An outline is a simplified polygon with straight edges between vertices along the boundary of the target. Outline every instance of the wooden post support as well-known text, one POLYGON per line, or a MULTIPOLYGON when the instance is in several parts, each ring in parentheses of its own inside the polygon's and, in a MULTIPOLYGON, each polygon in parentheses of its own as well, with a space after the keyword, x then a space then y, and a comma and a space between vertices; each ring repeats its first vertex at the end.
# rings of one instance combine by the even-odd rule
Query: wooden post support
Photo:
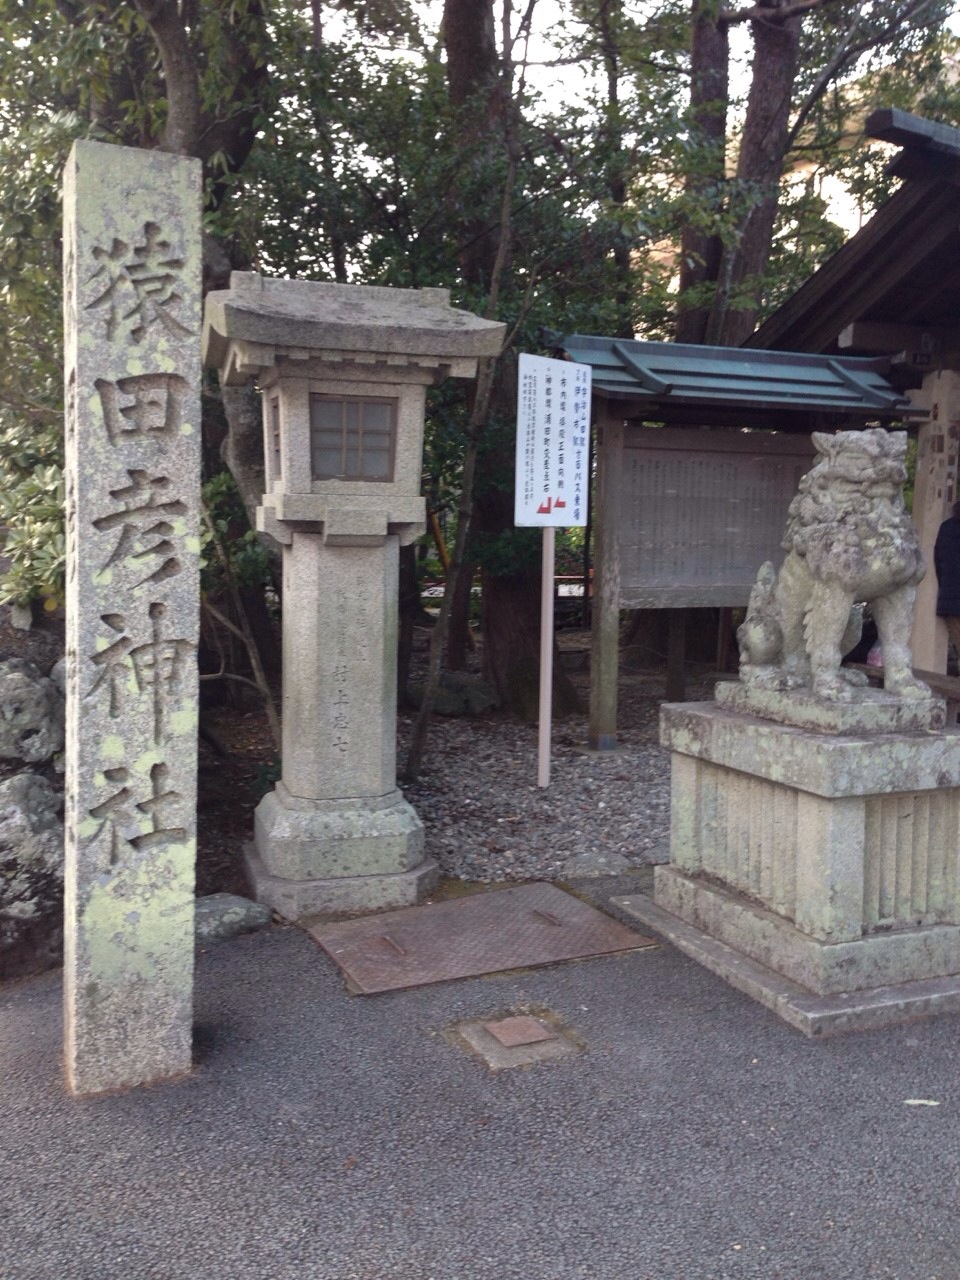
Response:
POLYGON ((914 667, 944 674, 947 661, 947 638, 945 624, 936 617, 937 581, 933 565, 933 549, 939 527, 960 495, 957 485, 958 451, 960 432, 960 372, 944 368, 925 376, 923 387, 913 398, 928 407, 930 418, 919 427, 917 464, 912 513, 927 567, 927 574, 918 589, 911 642, 914 667))
POLYGON ((685 667, 685 649, 687 610, 682 608, 669 610, 668 653, 666 692, 666 700, 672 703, 686 700, 685 667))
POLYGON ((589 746, 598 751, 615 750, 617 746, 617 691, 619 659, 620 563, 618 537, 619 531, 620 483, 623 455, 623 422, 609 419, 598 425, 596 498, 594 505, 595 552, 594 587, 591 634, 591 674, 589 732, 589 746))

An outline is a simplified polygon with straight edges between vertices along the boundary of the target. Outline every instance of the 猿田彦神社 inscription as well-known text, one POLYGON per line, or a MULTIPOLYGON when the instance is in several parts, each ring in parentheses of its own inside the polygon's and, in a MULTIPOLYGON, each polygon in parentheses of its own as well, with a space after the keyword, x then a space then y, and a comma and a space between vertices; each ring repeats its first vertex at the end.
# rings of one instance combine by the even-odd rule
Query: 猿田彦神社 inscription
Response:
POLYGON ((197 161, 80 141, 75 145, 65 175, 65 307, 67 414, 67 718, 65 995, 67 1074, 74 1092, 94 1093, 180 1074, 191 1066, 196 769, 199 512, 200 173, 197 161))

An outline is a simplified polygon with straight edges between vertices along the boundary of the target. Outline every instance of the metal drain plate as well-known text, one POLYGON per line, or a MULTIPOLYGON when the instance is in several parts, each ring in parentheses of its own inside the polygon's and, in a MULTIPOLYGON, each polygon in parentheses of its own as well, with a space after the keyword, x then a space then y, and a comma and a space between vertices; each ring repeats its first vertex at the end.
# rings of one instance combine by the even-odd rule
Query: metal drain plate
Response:
POLYGON ((549 883, 531 883, 508 889, 480 893, 458 900, 401 909, 359 919, 315 925, 308 931, 344 972, 352 989, 367 994, 653 946, 656 940, 640 934, 549 883))
POLYGON ((536 1017, 521 1015, 492 1020, 472 1019, 461 1021, 446 1030, 445 1037, 451 1042, 464 1046, 479 1058, 493 1072, 515 1067, 528 1067, 536 1064, 555 1061, 584 1052, 586 1046, 570 1029, 563 1026, 554 1015, 536 1017), (522 1032, 517 1024, 526 1024, 528 1029, 522 1032))

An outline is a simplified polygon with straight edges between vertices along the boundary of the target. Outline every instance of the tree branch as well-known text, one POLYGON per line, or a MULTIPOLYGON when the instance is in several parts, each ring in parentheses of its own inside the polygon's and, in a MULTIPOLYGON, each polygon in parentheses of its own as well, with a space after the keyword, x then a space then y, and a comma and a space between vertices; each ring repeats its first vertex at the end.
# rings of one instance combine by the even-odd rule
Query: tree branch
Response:
MULTIPOLYGON (((846 60, 846 65, 853 64, 860 55, 882 44, 893 36, 907 23, 917 18, 926 10, 936 4, 938 0, 913 0, 898 17, 866 39, 850 47, 846 60)), ((917 29, 932 23, 916 23, 917 29)))
POLYGON ((861 25, 865 0, 861 0, 851 23, 799 109, 795 120, 788 134, 787 147, 792 148, 810 113, 831 82, 843 70, 857 61, 862 54, 885 43, 901 28, 932 7, 936 0, 911 0, 897 17, 881 29, 854 45, 853 39, 861 25))
POLYGON ((821 71, 798 112, 795 120, 787 135, 787 149, 792 148, 794 143, 811 111, 830 83, 847 62, 852 41, 860 25, 864 2, 861 0, 850 24, 827 63, 821 71))
MULTIPOLYGON (((431 633, 427 677, 420 706, 414 725, 403 774, 406 780, 413 781, 419 776, 431 716, 440 682, 442 660, 458 578, 464 563, 473 512, 473 493, 480 440, 488 417, 497 367, 503 351, 501 355, 479 361, 474 401, 470 412, 459 499, 457 531, 437 622, 431 633)), ((501 281, 509 259, 512 230, 512 204, 517 172, 518 150, 515 128, 516 101, 513 96, 511 46, 509 39, 510 0, 504 0, 503 17, 504 47, 502 70, 507 98, 502 117, 503 135, 508 161, 500 203, 499 237, 485 309, 485 317, 492 320, 496 316, 501 281)), ((526 16, 532 14, 532 2, 526 16)))
POLYGON ((794 3, 768 4, 759 3, 746 9, 736 10, 721 10, 717 18, 717 24, 733 25, 749 21, 754 21, 780 25, 792 18, 836 2, 836 0, 794 0, 794 3))
POLYGON ((199 148, 200 98, 198 70, 187 32, 181 18, 176 0, 134 0, 136 8, 146 23, 156 44, 160 56, 167 93, 167 119, 161 149, 169 153, 196 156, 199 148))
POLYGON ((220 611, 206 598, 203 603, 208 612, 228 630, 238 636, 244 643, 258 689, 264 700, 267 717, 277 750, 281 750, 282 738, 281 723, 265 673, 260 655, 228 556, 215 525, 205 505, 201 502, 201 515, 211 535, 213 545, 239 622, 239 626, 220 611))
MULTIPOLYGON (((229 680, 242 684, 255 690, 263 697, 263 691, 257 683, 247 677, 222 670, 214 673, 202 674, 198 677, 199 681, 229 680)), ((218 617, 218 621, 227 622, 221 613, 218 617)))

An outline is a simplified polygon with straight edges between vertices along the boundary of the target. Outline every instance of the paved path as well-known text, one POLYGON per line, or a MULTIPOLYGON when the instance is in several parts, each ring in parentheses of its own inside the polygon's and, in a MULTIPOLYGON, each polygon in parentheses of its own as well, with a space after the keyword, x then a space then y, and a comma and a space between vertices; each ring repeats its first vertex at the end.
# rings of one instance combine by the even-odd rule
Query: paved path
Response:
POLYGON ((669 947, 373 997, 348 997, 335 969, 306 934, 274 928, 215 947, 200 957, 197 982, 200 1064, 194 1076, 177 1084, 82 1103, 68 1099, 61 1085, 60 977, 51 975, 0 991, 0 1279, 5 1280, 661 1280, 956 1280, 960 1275, 960 1018, 812 1043, 669 947), (588 1045, 582 1056, 494 1075, 443 1036, 444 1028, 463 1018, 545 1007, 564 1019, 588 1045))

